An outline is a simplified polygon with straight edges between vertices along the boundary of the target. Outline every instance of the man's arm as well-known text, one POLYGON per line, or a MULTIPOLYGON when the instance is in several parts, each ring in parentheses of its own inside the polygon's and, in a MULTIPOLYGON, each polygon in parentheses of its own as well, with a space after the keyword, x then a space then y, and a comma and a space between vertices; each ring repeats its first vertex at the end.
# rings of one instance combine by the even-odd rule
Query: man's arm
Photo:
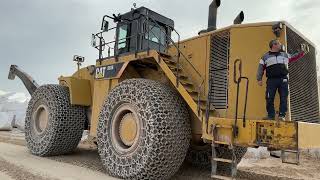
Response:
POLYGON ((309 53, 309 46, 306 44, 301 44, 301 48, 298 53, 292 54, 294 55, 288 55, 289 61, 289 63, 297 61, 303 57, 308 53, 309 53))
POLYGON ((261 59, 259 63, 256 77, 259 85, 261 86, 262 84, 262 78, 264 73, 265 67, 265 65, 263 59, 261 59))
POLYGON ((301 52, 296 53, 292 55, 289 55, 289 63, 297 61, 303 57, 305 56, 305 52, 301 51, 301 52))

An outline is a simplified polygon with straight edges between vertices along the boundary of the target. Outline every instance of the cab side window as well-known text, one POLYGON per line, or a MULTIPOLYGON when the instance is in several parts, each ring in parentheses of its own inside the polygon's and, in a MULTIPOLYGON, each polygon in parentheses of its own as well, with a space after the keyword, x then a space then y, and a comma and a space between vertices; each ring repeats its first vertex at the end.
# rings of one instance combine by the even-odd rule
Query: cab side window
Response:
POLYGON ((148 29, 149 35, 147 32, 145 35, 145 39, 149 40, 156 43, 162 43, 160 44, 165 45, 166 41, 166 36, 164 27, 162 27, 160 28, 154 25, 149 25, 149 31, 148 29))
POLYGON ((129 29, 127 24, 126 24, 124 24, 120 26, 119 29, 118 44, 118 49, 121 49, 126 48, 128 43, 126 43, 130 40, 128 39, 129 29))

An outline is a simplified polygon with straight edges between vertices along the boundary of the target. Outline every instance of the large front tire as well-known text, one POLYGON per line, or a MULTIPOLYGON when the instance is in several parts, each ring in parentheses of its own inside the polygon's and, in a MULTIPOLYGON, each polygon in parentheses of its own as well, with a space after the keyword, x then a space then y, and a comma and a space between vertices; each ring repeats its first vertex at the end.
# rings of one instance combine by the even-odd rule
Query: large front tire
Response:
POLYGON ((77 146, 82 136, 84 128, 84 123, 86 119, 85 108, 81 106, 75 106, 70 104, 68 88, 60 85, 45 85, 38 88, 33 94, 27 109, 25 123, 25 136, 28 148, 32 154, 40 156, 48 156, 65 154, 74 150, 77 146))
POLYGON ((185 104, 178 94, 168 87, 158 82, 144 79, 131 79, 122 82, 111 91, 103 105, 99 116, 98 137, 98 149, 102 163, 109 174, 118 177, 125 179, 168 179, 176 173, 183 162, 189 146, 191 135, 189 115, 185 104))

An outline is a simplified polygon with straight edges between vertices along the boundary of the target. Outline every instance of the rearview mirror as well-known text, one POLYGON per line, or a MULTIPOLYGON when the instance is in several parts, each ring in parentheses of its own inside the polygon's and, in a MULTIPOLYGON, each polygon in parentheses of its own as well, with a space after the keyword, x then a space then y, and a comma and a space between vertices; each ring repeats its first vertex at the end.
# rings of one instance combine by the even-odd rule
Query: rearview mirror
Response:
POLYGON ((107 16, 105 15, 103 18, 102 22, 101 29, 103 32, 107 32, 108 30, 109 23, 106 19, 107 16))
POLYGON ((96 39, 96 35, 94 34, 92 34, 91 42, 91 46, 94 47, 98 46, 97 45, 96 39))

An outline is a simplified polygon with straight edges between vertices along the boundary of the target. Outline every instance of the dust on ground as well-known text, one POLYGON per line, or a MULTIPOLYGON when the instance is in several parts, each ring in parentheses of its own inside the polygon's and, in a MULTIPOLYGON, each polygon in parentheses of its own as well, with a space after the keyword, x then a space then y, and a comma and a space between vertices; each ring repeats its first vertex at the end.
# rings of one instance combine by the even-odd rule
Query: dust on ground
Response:
MULTIPOLYGON (((270 157, 269 154, 259 155, 259 157, 249 152, 241 162, 238 167, 238 179, 247 179, 251 180, 260 179, 279 179, 283 180, 300 179, 320 179, 320 159, 306 153, 302 153, 299 166, 288 164, 283 164, 280 159, 270 157)), ((96 146, 91 140, 84 140, 79 145, 77 149, 71 154, 51 157, 47 157, 44 159, 52 160, 63 163, 67 163, 73 165, 85 168, 100 173, 105 173, 105 172, 100 161, 96 146)), ((184 163, 178 172, 172 179, 177 180, 182 180, 210 179, 210 169, 206 169, 194 167, 188 163, 184 163)), ((4 142, 24 146, 25 144, 24 137, 22 133, 15 130, 11 132, 0 132, 0 142, 4 142)), ((0 171, 4 171, 1 165, 1 158, 0 161, 0 171)), ((16 167, 12 167, 13 169, 24 171, 16 167)))
POLYGON ((51 180, 51 179, 38 175, 31 173, 27 170, 20 166, 14 165, 16 164, 11 163, 4 159, 0 157, 0 171, 6 174, 9 177, 4 177, 2 178, 6 178, 10 177, 11 179, 28 180, 51 180))

